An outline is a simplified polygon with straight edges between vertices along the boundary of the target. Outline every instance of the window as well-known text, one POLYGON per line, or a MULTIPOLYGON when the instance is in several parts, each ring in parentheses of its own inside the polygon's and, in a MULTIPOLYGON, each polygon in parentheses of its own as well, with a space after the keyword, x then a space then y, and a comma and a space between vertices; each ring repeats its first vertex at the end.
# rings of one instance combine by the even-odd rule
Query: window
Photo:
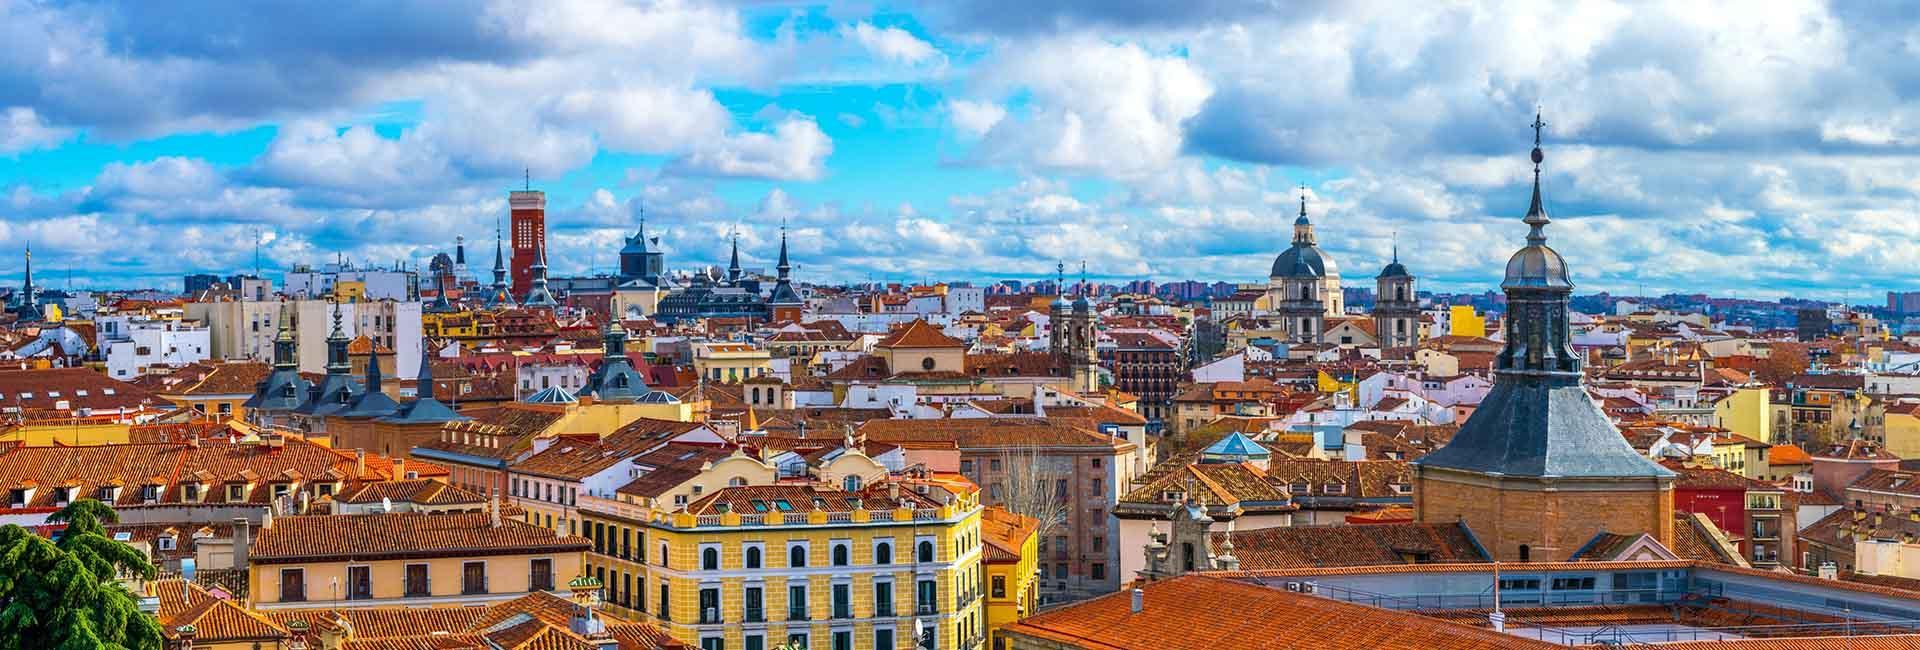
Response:
POLYGON ((717 624, 722 622, 720 614, 720 588, 702 588, 699 592, 698 600, 699 606, 699 616, 698 620, 700 624, 717 624))
POLYGON ((533 559, 530 566, 529 591, 552 591, 554 587, 554 580, 552 560, 547 558, 533 559))
POLYGON ((744 621, 748 623, 757 623, 765 621, 763 586, 748 586, 744 588, 743 605, 744 621))
POLYGON ((892 562, 892 543, 888 541, 881 541, 874 546, 874 564, 879 565, 890 565, 892 562))
POLYGON ((467 562, 463 564, 462 577, 462 594, 487 594, 487 588, 485 570, 486 566, 485 562, 467 562))
POLYGON ((306 600, 304 580, 304 571, 300 569, 282 569, 280 573, 280 602, 302 602, 306 600))
POLYGON ((832 604, 832 617, 838 619, 852 618, 850 584, 835 584, 831 586, 832 604))
POLYGON ((960 463, 960 471, 962 474, 973 475, 973 460, 962 460, 960 463))
POLYGON ((240 502, 245 500, 246 490, 246 485, 242 484, 228 485, 227 496, 227 502, 240 502))
POLYGON ((1090 577, 1094 580, 1105 580, 1105 565, 1102 563, 1092 563, 1090 566, 1090 577))
POLYGON ((917 545, 917 562, 930 563, 935 561, 935 550, 934 543, 930 540, 920 540, 917 545))
POLYGON ((757 545, 745 547, 744 558, 745 569, 760 569, 762 566, 762 548, 757 545))
POLYGON ((858 492, 861 488, 861 478, 858 476, 847 476, 843 481, 844 490, 848 492, 858 492))
POLYGON ((1530 560, 1530 546, 1522 544, 1518 549, 1519 561, 1526 562, 1530 560))
POLYGON ((808 621, 807 602, 807 589, 804 583, 788 585, 788 621, 808 621))
POLYGON ((916 589, 916 615, 930 615, 937 612, 937 585, 932 579, 922 579, 917 582, 916 589))
POLYGON ((658 589, 658 599, 656 603, 656 617, 664 621, 671 621, 670 588, 669 584, 663 580, 658 589))
POLYGON ((853 650, 852 636, 853 632, 850 630, 841 630, 832 632, 832 650, 853 650))
POLYGON ((430 595, 429 574, 428 575, 429 564, 408 564, 405 568, 403 589, 405 597, 425 597, 430 595))
POLYGON ((991 577, 991 596, 997 599, 1006 598, 1006 585, 1005 576, 996 575, 991 577))
POLYGON ((874 630, 874 648, 878 649, 889 648, 895 648, 894 634, 894 630, 890 629, 879 628, 874 630))
POLYGON ((873 586, 874 592, 874 617, 894 617, 894 599, 893 584, 890 580, 876 579, 873 586))
POLYGON ((1540 589, 1541 581, 1537 578, 1504 578, 1500 580, 1500 588, 1504 591, 1536 591, 1540 589))
POLYGON ((807 548, 803 545, 794 544, 789 546, 789 562, 788 566, 791 568, 802 568, 807 566, 807 548))
POLYGON ((743 637, 743 646, 744 650, 765 650, 765 637, 756 633, 754 634, 749 634, 743 637))
POLYGON ((1552 579, 1551 585, 1553 590, 1592 590, 1595 586, 1595 578, 1591 576, 1583 577, 1557 577, 1552 579))
POLYGON ((989 467, 990 471, 997 472, 1001 471, 1002 467, 1001 459, 989 459, 989 467))
POLYGON ((155 539, 157 548, 164 551, 175 550, 176 546, 175 538, 171 536, 162 536, 155 539))
POLYGON ((664 568, 669 566, 669 543, 662 541, 659 547, 658 565, 664 568))
POLYGON ((1092 550, 1096 552, 1100 552, 1104 551, 1104 536, 1094 536, 1091 538, 1092 550))
POLYGON ((833 566, 846 566, 850 565, 850 549, 848 544, 844 542, 835 542, 831 551, 831 562, 833 566))
POLYGON ((797 650, 809 650, 810 646, 808 634, 804 633, 790 633, 788 637, 788 647, 797 650))
POLYGON ((718 570, 720 567, 720 550, 715 547, 706 547, 701 550, 701 566, 702 570, 718 570))
POLYGON ((702 637, 700 641, 701 646, 701 650, 725 650, 725 642, 724 637, 702 637))

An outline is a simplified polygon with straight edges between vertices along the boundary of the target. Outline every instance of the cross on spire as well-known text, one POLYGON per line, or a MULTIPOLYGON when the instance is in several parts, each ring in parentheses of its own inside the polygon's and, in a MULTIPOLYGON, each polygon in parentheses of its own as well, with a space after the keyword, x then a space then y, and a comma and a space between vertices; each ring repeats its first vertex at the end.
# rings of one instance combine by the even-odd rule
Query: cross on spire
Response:
POLYGON ((1299 216, 1303 218, 1307 216, 1306 206, 1307 198, 1307 188, 1305 184, 1300 184, 1300 209, 1299 216))

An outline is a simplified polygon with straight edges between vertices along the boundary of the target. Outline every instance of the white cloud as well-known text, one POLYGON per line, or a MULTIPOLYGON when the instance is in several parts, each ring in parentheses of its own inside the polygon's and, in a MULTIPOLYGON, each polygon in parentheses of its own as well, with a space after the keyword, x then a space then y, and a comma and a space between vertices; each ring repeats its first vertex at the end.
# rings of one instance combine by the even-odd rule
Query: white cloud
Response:
POLYGON ((866 21, 842 29, 844 36, 854 41, 874 56, 887 61, 910 64, 916 64, 940 58, 940 54, 931 44, 898 27, 877 27, 866 21))
POLYGON ((49 126, 33 108, 22 106, 11 106, 0 112, 0 154, 12 154, 57 145, 71 136, 71 130, 49 126))
POLYGON ((834 148, 832 142, 813 120, 802 117, 793 117, 779 123, 771 133, 745 132, 698 145, 692 151, 674 162, 671 168, 682 173, 728 177, 748 177, 784 180, 817 180, 825 174, 824 161, 834 148))
POLYGON ((1086 37, 1070 37, 1023 44, 998 54, 986 75, 986 83, 1009 94, 1022 91, 1032 94, 1024 113, 993 129, 982 145, 989 159, 1066 170, 1099 172, 1120 177, 1134 177, 1165 165, 1179 155, 1184 145, 1183 122, 1196 115, 1213 90, 1213 84, 1180 56, 1153 53, 1134 43, 1117 44, 1086 37))
POLYGON ((948 101, 947 107, 954 125, 964 133, 977 137, 984 135, 1005 118, 1007 110, 998 104, 990 101, 973 101, 961 99, 948 101))

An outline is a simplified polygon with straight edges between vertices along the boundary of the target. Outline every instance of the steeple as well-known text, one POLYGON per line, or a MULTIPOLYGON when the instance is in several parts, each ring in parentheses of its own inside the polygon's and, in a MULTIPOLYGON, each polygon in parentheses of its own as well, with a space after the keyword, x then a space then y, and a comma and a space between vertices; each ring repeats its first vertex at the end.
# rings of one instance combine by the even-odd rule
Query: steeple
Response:
POLYGON ((737 231, 732 234, 731 241, 731 256, 729 266, 727 272, 727 279, 730 284, 738 282, 742 273, 739 261, 738 246, 738 234, 737 231))
POLYGON ((25 270, 21 289, 14 299, 18 302, 14 307, 14 313, 23 321, 31 322, 40 319, 42 315, 38 302, 38 289, 33 285, 31 251, 30 243, 25 250, 25 270))
POLYGON ((1546 123, 1541 119, 1541 115, 1537 111, 1535 122, 1531 125, 1535 132, 1534 147, 1531 152, 1531 159, 1533 163, 1533 188, 1530 208, 1523 222, 1531 226, 1526 240, 1529 246, 1543 246, 1547 243, 1543 228, 1551 222, 1543 204, 1540 181, 1541 167, 1544 157, 1541 147, 1541 135, 1546 123))
POLYGON ((790 267, 788 259, 787 240, 787 228, 783 218, 781 229, 781 240, 777 265, 776 267, 779 279, 784 280, 788 278, 790 267))
POLYGON ((326 369, 328 374, 337 374, 346 375, 350 370, 350 363, 347 350, 348 340, 342 329, 342 314, 340 304, 335 301, 332 311, 332 329, 326 340, 327 346, 327 362, 326 369))
POLYGON ((289 370, 296 369, 298 365, 296 350, 296 343, 293 333, 291 321, 283 308, 279 318, 280 322, 273 349, 274 367, 278 369, 289 370))
POLYGON ((552 308, 558 305, 548 287, 547 272, 548 268, 544 240, 538 244, 535 262, 529 267, 531 279, 531 284, 527 296, 522 302, 523 306, 535 308, 552 308))
POLYGON ((1311 246, 1317 244, 1313 226, 1307 214, 1306 204, 1307 200, 1306 185, 1301 185, 1300 190, 1300 204, 1298 216, 1295 222, 1293 243, 1297 246, 1311 246))

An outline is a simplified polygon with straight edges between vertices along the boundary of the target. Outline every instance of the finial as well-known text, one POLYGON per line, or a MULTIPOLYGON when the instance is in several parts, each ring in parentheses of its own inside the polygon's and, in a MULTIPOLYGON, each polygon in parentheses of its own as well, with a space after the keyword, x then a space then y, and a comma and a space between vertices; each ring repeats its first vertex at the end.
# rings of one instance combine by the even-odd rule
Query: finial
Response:
POLYGON ((1087 264, 1084 259, 1080 261, 1080 291, 1085 291, 1088 285, 1087 282, 1087 264))
POLYGON ((1305 184, 1301 184, 1300 187, 1300 209, 1299 216, 1303 218, 1307 216, 1306 206, 1307 198, 1307 188, 1305 184))
POLYGON ((1065 290, 1064 279, 1064 261, 1056 261, 1056 280, 1057 286, 1056 288, 1059 293, 1064 294, 1065 290))
POLYGON ((1397 229, 1392 231, 1391 237, 1392 241, 1392 255, 1391 262, 1396 263, 1398 262, 1397 253, 1397 229))
POLYGON ((1535 120, 1531 125, 1535 133, 1535 146, 1531 152, 1531 159, 1534 164, 1533 192, 1531 206, 1523 222, 1531 226, 1526 240, 1530 246, 1545 246, 1546 238, 1543 227, 1551 222, 1544 207, 1540 186, 1541 164, 1545 158, 1541 146, 1543 130, 1546 125, 1537 107, 1535 120))

